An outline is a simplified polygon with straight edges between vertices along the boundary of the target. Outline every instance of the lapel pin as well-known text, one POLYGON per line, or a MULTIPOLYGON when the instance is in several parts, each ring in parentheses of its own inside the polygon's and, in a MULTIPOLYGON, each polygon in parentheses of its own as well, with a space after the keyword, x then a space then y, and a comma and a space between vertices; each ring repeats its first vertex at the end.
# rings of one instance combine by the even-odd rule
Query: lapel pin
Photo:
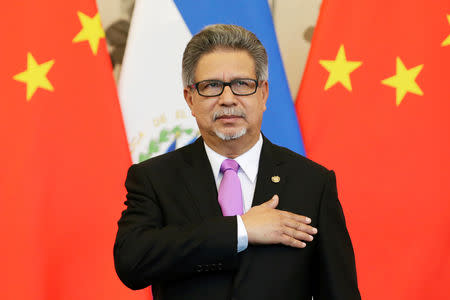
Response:
POLYGON ((272 182, 277 183, 281 182, 280 181, 280 177, 278 176, 272 176, 271 178, 272 182))

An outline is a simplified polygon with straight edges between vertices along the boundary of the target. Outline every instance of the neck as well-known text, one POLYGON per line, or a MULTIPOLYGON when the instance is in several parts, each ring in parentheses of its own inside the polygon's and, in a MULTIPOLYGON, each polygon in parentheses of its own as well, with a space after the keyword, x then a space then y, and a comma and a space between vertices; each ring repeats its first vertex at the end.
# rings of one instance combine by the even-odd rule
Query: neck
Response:
POLYGON ((237 139, 229 140, 230 141, 225 141, 215 136, 215 138, 208 138, 207 139, 205 135, 203 138, 206 144, 213 150, 217 153, 228 158, 233 159, 241 155, 246 152, 250 149, 255 145, 259 138, 259 132, 258 135, 253 136, 245 135, 237 139))

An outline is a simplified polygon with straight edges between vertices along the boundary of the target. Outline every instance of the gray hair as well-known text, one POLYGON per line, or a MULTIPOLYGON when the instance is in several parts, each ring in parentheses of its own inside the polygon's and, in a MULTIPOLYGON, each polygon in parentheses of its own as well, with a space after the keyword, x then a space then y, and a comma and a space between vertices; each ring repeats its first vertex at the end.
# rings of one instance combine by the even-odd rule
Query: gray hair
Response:
POLYGON ((184 87, 194 84, 194 77, 197 64, 202 55, 210 53, 218 49, 224 49, 243 50, 247 51, 254 61, 255 65, 255 73, 258 80, 268 80, 268 60, 266 50, 256 35, 240 26, 234 25, 216 24, 204 27, 200 32, 194 35, 186 47, 183 55, 182 64, 182 78, 184 87))

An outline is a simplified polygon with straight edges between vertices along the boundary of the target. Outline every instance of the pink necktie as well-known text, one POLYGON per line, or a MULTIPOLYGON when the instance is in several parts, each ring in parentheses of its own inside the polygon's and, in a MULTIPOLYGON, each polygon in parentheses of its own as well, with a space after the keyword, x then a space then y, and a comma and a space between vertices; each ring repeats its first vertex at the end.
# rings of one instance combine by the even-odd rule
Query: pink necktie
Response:
POLYGON ((228 216, 243 215, 243 206, 242 193, 240 181, 237 172, 239 168, 239 164, 234 160, 230 159, 225 159, 221 165, 220 171, 223 173, 223 177, 219 187, 218 200, 222 210, 223 216, 228 216))

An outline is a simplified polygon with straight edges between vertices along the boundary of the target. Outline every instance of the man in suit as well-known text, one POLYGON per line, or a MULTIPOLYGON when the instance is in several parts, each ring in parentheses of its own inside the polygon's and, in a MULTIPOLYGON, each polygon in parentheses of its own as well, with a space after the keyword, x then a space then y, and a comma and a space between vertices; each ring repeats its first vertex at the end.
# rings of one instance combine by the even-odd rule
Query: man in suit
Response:
POLYGON ((183 70, 184 96, 199 127, 201 137, 193 144, 130 167, 126 182, 127 193, 126 209, 122 214, 114 248, 114 257, 117 274, 129 288, 139 289, 152 285, 154 299, 309 299, 359 299, 353 250, 337 195, 334 173, 300 155, 271 143, 260 132, 262 118, 268 96, 268 72, 266 51, 254 34, 241 27, 232 25, 213 25, 205 28, 191 39, 183 54, 183 70))

